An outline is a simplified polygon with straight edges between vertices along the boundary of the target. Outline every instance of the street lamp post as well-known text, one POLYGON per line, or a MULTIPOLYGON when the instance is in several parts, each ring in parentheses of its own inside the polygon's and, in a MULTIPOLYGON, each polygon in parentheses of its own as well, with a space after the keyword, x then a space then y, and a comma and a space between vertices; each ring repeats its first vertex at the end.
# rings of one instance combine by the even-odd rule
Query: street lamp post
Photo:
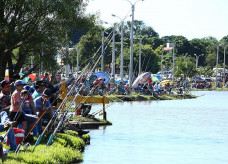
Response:
POLYGON ((138 75, 142 74, 141 73, 141 50, 142 38, 138 39, 140 40, 140 44, 139 55, 139 70, 138 75))
POLYGON ((180 40, 176 41, 175 41, 173 45, 173 77, 172 80, 174 85, 174 81, 175 67, 175 57, 174 56, 175 52, 175 48, 176 42, 180 42, 180 40))
POLYGON ((130 89, 132 87, 133 75, 133 32, 134 20, 134 16, 135 4, 139 1, 136 1, 133 5, 131 1, 127 0, 131 5, 132 9, 132 15, 131 13, 132 18, 131 29, 131 39, 130 43, 131 47, 130 52, 130 62, 129 77, 129 85, 130 89))
POLYGON ((228 46, 224 46, 224 62, 223 75, 224 76, 223 87, 225 87, 226 74, 225 73, 225 57, 226 47, 228 46))
POLYGON ((123 29, 124 21, 122 21, 122 19, 120 17, 113 14, 111 15, 114 17, 116 17, 120 19, 121 23, 121 55, 120 70, 121 82, 123 82, 123 78, 124 74, 123 69, 123 29))
POLYGON ((76 69, 77 73, 77 77, 78 77, 79 67, 79 47, 78 46, 76 47, 77 53, 77 71, 76 69))
POLYGON ((217 48, 217 53, 216 66, 216 79, 215 88, 217 88, 217 81, 218 67, 218 60, 219 50, 219 46, 221 45, 218 45, 217 48))
POLYGON ((161 73, 163 76, 163 63, 162 65, 163 59, 163 51, 162 51, 161 64, 161 73))
POLYGON ((111 73, 115 79, 115 28, 113 25, 113 36, 112 40, 113 38, 113 42, 112 55, 112 68, 111 73))
POLYGON ((196 56, 198 55, 194 54, 196 58, 196 70, 198 67, 198 63, 199 57, 205 55, 203 54, 196 56))
MULTIPOLYGON (((101 72, 104 72, 104 30, 102 30, 102 41, 101 54, 101 72)), ((108 24, 108 22, 105 22, 103 23, 108 24)))
POLYGON ((104 72, 104 31, 102 31, 102 41, 101 54, 101 72, 104 72))

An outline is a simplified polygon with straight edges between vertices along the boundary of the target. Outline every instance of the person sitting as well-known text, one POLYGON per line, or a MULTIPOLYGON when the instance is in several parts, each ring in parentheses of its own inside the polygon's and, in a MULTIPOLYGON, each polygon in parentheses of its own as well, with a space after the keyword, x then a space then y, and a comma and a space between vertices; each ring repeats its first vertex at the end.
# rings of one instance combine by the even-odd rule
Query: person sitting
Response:
POLYGON ((28 91, 24 89, 24 90, 21 91, 21 99, 25 100, 22 102, 22 110, 27 114, 31 114, 36 115, 36 114, 34 106, 33 98, 32 97, 28 91))
POLYGON ((141 83, 139 83, 137 89, 136 88, 137 92, 138 92, 142 93, 143 91, 143 89, 141 83))
POLYGON ((24 83, 22 80, 17 80, 15 83, 15 85, 16 89, 12 95, 11 100, 10 113, 10 117, 11 121, 17 121, 17 122, 22 124, 22 129, 25 130, 30 131, 37 120, 39 118, 35 115, 27 114, 25 114, 22 109, 22 104, 23 104, 25 99, 22 99, 20 94, 23 89, 24 83))
POLYGON ((154 90, 156 94, 160 94, 160 88, 158 84, 158 82, 156 82, 156 84, 154 86, 154 90))
POLYGON ((123 95, 125 94, 125 91, 124 86, 122 81, 120 82, 119 83, 117 87, 118 91, 118 94, 123 95))
POLYGON ((25 130, 26 130, 27 126, 27 123, 25 119, 25 115, 24 115, 21 107, 20 106, 22 101, 20 96, 20 92, 22 91, 25 84, 24 83, 22 80, 17 80, 14 84, 16 89, 13 93, 11 99, 10 113, 10 117, 11 121, 16 121, 17 119, 17 122, 22 124, 22 129, 25 130))
POLYGON ((45 83, 41 81, 37 81, 35 84, 35 89, 36 89, 32 95, 32 97, 35 101, 36 98, 41 96, 42 94, 42 93, 46 87, 46 84, 45 83))
MULTIPOLYGON (((9 117, 8 116, 9 109, 10 107, 10 103, 11 97, 9 96, 10 92, 10 82, 3 80, 0 85, 2 89, 0 95, 0 132, 2 132, 9 129, 8 128, 15 122, 10 121, 9 117)), ((10 149, 15 150, 16 150, 17 146, 16 144, 15 137, 13 129, 11 129, 7 135, 10 147, 10 149)))
POLYGON ((94 91, 93 93, 96 94, 103 92, 98 90, 100 89, 100 88, 105 80, 106 79, 101 78, 97 78, 93 83, 92 89, 93 87, 94 91))
MULTIPOLYGON (((51 97, 52 93, 50 89, 46 88, 43 92, 41 96, 36 98, 34 101, 35 109, 35 110, 37 113, 38 117, 42 117, 40 116, 44 113, 45 110, 47 112, 42 116, 43 121, 45 118, 46 120, 50 120, 52 118, 53 114, 51 105, 49 99, 51 97)), ((39 127, 38 132, 41 133, 42 127, 42 121, 40 122, 39 123, 39 127)))
POLYGON ((130 88, 128 82, 125 86, 126 95, 129 95, 130 93, 130 88))

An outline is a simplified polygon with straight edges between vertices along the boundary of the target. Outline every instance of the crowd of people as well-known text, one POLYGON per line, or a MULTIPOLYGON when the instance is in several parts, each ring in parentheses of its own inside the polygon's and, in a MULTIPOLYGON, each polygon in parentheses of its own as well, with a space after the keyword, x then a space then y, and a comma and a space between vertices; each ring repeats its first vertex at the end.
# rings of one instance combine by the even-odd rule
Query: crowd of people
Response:
MULTIPOLYGON (((37 81, 34 86, 30 86, 25 84, 22 80, 18 80, 14 82, 15 91, 11 90, 10 83, 9 81, 3 80, 0 85, 1 86, 0 101, 0 124, 1 126, 0 131, 6 130, 11 126, 23 129, 26 133, 30 132, 40 116, 46 110, 47 110, 46 114, 41 119, 50 119, 52 116, 53 109, 50 101, 53 93, 49 87, 48 89, 48 84, 44 81, 37 81)), ((12 128, 8 135, 8 139, 11 149, 15 150, 17 146, 15 142, 14 134, 12 128)), ((42 129, 41 120, 35 129, 33 129, 33 136, 37 135, 37 131, 40 135, 41 133, 42 129)), ((31 135, 28 139, 32 139, 31 135)))
MULTIPOLYGON (((29 84, 25 84, 23 80, 17 80, 12 83, 6 80, 0 81, 0 132, 9 131, 7 134, 7 140, 9 144, 11 150, 16 150, 18 144, 15 139, 14 129, 22 129, 24 133, 24 137, 25 135, 30 134, 25 138, 28 142, 32 142, 34 136, 41 134, 45 126, 44 121, 48 122, 52 118, 57 106, 57 102, 61 102, 61 99, 59 97, 59 90, 62 83, 57 83, 57 85, 53 85, 48 77, 47 73, 42 79, 29 84), (42 118, 38 123, 38 121, 41 116, 42 118), (29 133, 32 131, 34 133, 29 133)), ((69 126, 71 130, 78 131, 80 135, 88 133, 88 131, 84 131, 74 128, 76 127, 69 126)))

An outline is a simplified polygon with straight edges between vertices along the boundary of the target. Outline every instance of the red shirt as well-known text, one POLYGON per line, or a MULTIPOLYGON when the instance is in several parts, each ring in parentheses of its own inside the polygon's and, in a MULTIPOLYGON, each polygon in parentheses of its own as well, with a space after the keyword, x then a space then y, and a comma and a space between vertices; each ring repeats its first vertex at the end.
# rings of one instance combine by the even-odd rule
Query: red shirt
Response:
POLYGON ((151 85, 152 83, 152 79, 150 77, 148 80, 148 84, 151 85))

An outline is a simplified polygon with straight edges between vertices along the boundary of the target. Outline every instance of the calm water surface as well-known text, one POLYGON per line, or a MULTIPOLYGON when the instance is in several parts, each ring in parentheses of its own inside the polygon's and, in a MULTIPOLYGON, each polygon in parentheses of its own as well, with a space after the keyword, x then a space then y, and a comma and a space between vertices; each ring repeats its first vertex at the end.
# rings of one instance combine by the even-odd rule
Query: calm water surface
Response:
MULTIPOLYGON (((228 92, 221 92, 212 91, 202 92, 192 92, 194 95, 202 95, 196 99, 184 100, 155 101, 149 102, 133 102, 115 103, 107 109, 107 117, 113 124, 112 126, 102 127, 98 130, 90 130, 91 144, 87 146, 84 152, 84 159, 83 164, 91 164, 97 163, 101 164, 110 163, 120 164, 124 163, 137 164, 142 163, 147 164, 228 164, 228 108, 227 104, 228 92)), ((94 106, 94 110, 101 108, 101 106, 94 106)))

